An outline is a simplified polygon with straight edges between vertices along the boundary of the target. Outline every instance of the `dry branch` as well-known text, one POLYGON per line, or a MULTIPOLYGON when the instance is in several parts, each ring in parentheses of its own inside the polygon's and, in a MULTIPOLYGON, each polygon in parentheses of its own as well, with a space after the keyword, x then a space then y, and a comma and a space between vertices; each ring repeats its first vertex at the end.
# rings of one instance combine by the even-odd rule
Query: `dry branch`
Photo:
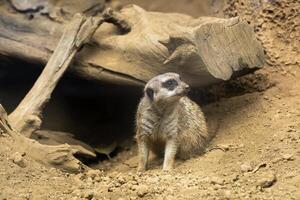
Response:
POLYGON ((32 132, 39 129, 42 121, 41 119, 42 111, 46 103, 48 102, 55 87, 77 52, 83 44, 90 40, 90 38, 103 20, 102 18, 84 17, 78 14, 73 19, 66 29, 59 43, 49 61, 40 76, 26 96, 14 111, 9 116, 10 123, 16 131, 20 132, 28 137, 30 136, 32 132))
POLYGON ((76 147, 65 144, 63 145, 53 146, 47 145, 43 145, 34 140, 28 138, 24 136, 16 131, 12 129, 8 122, 8 118, 6 112, 0 103, 0 129, 2 134, 6 134, 10 135, 13 139, 15 144, 15 148, 16 148, 18 152, 24 152, 28 156, 29 156, 36 161, 46 166, 55 167, 64 171, 69 172, 79 172, 87 168, 87 167, 83 165, 80 161, 75 158, 74 155, 80 153, 85 155, 86 152, 76 148, 76 147))

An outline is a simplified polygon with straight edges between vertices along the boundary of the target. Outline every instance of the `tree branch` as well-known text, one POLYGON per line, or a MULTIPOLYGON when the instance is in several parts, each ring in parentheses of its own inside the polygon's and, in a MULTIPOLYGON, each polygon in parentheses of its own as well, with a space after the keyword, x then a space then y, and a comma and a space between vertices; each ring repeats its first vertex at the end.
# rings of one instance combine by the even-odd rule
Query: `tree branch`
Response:
POLYGON ((63 74, 69 66, 75 55, 82 45, 88 42, 100 24, 104 22, 102 18, 85 17, 77 13, 66 28, 53 54, 35 84, 18 106, 9 116, 9 121, 16 131, 20 132, 29 138, 32 132, 40 128, 42 121, 41 119, 42 111, 45 105, 49 100, 53 91, 63 74))

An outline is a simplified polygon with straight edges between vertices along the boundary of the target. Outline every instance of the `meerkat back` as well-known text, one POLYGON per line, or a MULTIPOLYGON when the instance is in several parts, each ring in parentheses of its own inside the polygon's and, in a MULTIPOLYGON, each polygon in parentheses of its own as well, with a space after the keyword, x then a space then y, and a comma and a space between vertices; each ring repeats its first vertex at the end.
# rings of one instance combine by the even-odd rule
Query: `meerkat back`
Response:
POLYGON ((202 152, 205 148, 209 140, 209 137, 207 129, 206 120, 202 111, 199 105, 194 102, 187 97, 182 97, 178 106, 178 112, 179 116, 178 127, 179 128, 178 135, 178 141, 180 141, 180 144, 177 156, 182 159, 186 159, 202 152))

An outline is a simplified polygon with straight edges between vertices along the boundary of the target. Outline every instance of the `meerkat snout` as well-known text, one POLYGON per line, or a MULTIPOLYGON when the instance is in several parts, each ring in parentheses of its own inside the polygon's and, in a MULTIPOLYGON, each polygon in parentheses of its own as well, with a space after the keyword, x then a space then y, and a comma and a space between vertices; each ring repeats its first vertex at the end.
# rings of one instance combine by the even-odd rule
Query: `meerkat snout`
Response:
POLYGON ((150 150, 155 154, 159 156, 164 156, 163 170, 169 170, 173 168, 175 157, 186 159, 197 153, 201 152, 207 143, 209 138, 207 130, 205 118, 200 108, 196 103, 189 99, 186 95, 189 90, 189 85, 183 81, 181 79, 179 75, 175 73, 165 73, 152 78, 146 85, 144 91, 144 95, 139 104, 136 116, 136 125, 137 131, 136 136, 138 145, 139 157, 139 163, 138 170, 142 171, 146 169, 149 152, 150 150))

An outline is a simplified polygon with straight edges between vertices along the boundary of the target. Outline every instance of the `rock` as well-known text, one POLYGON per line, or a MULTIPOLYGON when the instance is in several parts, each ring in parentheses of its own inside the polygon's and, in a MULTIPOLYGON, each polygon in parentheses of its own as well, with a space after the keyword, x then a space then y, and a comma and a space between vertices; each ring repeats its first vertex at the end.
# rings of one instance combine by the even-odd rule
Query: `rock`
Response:
POLYGON ((269 173, 271 174, 265 174, 258 182, 258 186, 260 186, 262 188, 267 188, 272 186, 277 180, 276 175, 273 173, 269 173))
POLYGON ((283 154, 282 157, 283 159, 289 161, 293 161, 294 159, 292 154, 283 154))
POLYGON ((72 191, 72 194, 75 196, 80 196, 81 195, 81 191, 78 189, 76 189, 72 191))
POLYGON ((228 151, 232 145, 230 144, 221 144, 217 146, 223 149, 225 150, 223 151, 228 151))
POLYGON ((122 185, 126 183, 127 181, 125 177, 121 176, 117 177, 117 180, 116 181, 120 184, 122 185))
POLYGON ((102 175, 104 174, 99 170, 95 170, 91 169, 87 171, 86 175, 92 179, 93 179, 93 180, 102 175))
POLYGON ((296 128, 292 126, 289 126, 287 130, 287 132, 296 132, 296 128))
POLYGON ((232 181, 235 182, 239 180, 239 175, 238 174, 234 174, 232 177, 232 181))
POLYGON ((88 190, 84 192, 83 195, 84 198, 90 200, 94 197, 94 192, 92 190, 88 190))
POLYGON ((240 167, 241 167, 241 171, 244 172, 249 172, 253 170, 253 167, 249 164, 251 163, 245 162, 247 163, 243 163, 240 167))
POLYGON ((22 155, 18 152, 16 152, 16 153, 12 155, 12 157, 13 163, 14 163, 23 168, 26 167, 26 164, 22 155))
POLYGON ((138 197, 142 198, 143 197, 148 193, 148 189, 146 185, 141 185, 136 188, 138 197))
POLYGON ((210 181, 212 184, 224 185, 224 179, 223 179, 219 177, 212 177, 210 181))
POLYGON ((232 194, 230 190, 224 190, 224 192, 223 190, 221 194, 220 194, 222 198, 222 199, 226 200, 233 199, 232 196, 232 194))

